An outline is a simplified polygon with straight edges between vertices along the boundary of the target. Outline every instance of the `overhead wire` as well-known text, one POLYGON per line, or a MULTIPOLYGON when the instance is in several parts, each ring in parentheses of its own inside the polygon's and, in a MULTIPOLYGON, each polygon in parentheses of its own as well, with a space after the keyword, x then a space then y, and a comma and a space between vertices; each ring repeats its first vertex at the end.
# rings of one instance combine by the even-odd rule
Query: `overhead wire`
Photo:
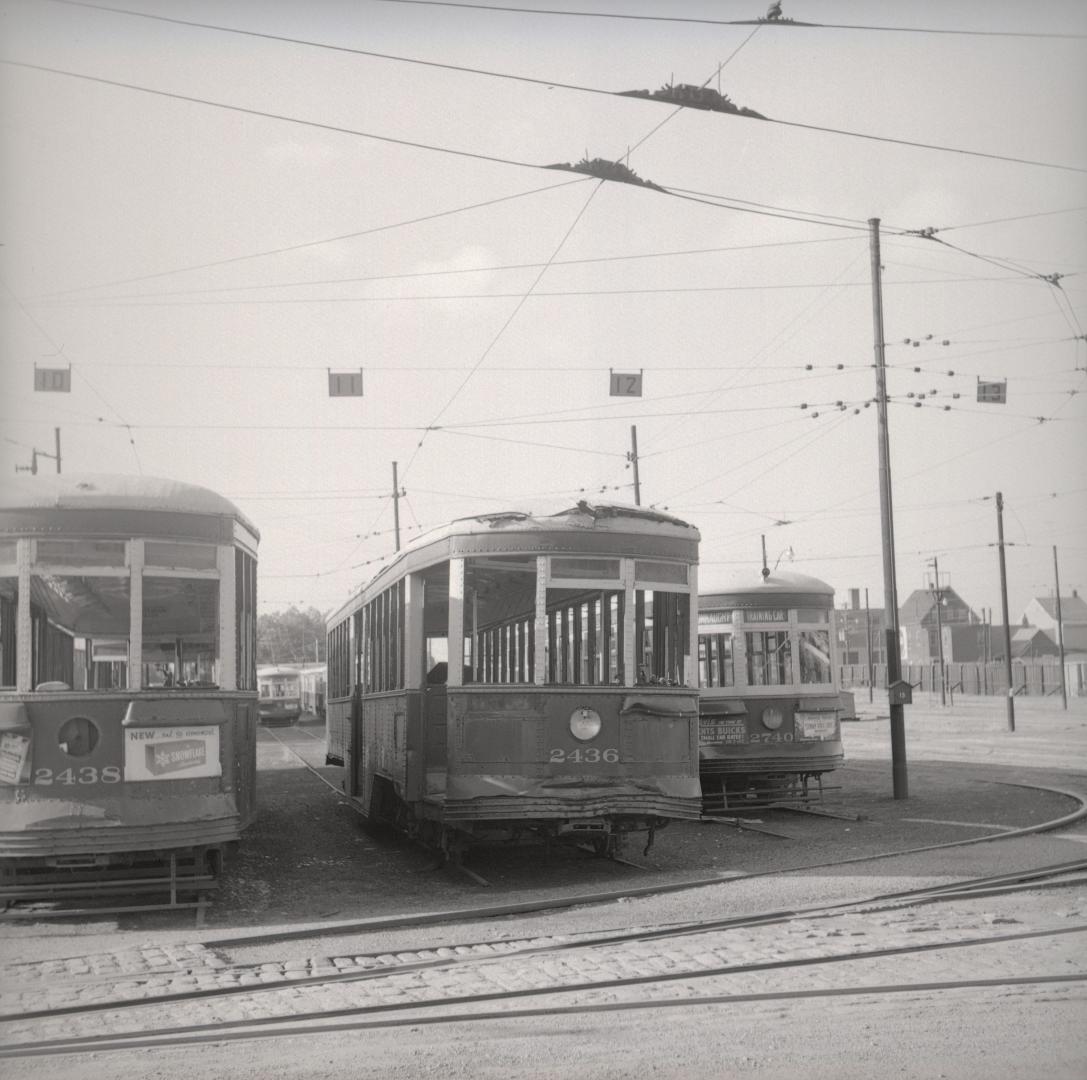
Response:
MULTIPOLYGON (((428 432, 434 428, 460 395, 470 380, 484 363, 523 307, 551 265, 550 258, 539 271, 537 275, 473 366, 442 407, 427 426, 409 460, 404 473, 405 478, 418 455, 428 432)), ((552 253, 552 259, 557 256, 583 216, 602 185, 602 181, 592 187, 588 197, 580 208, 552 253)))
POLYGON ((972 30, 917 27, 877 26, 862 24, 817 23, 785 19, 758 19, 732 20, 662 15, 644 15, 629 13, 584 11, 561 9, 542 9, 489 4, 464 3, 451 0, 380 0, 384 2, 407 5, 443 7, 522 14, 660 22, 682 23, 700 25, 739 26, 759 25, 779 29, 834 29, 961 36, 1045 38, 1079 40, 1087 35, 1061 32, 972 30))
MULTIPOLYGON (((340 284, 353 284, 487 273, 497 273, 536 269, 545 264, 536 262, 372 275, 354 275, 346 277, 310 279, 183 289, 160 293, 140 293, 115 296, 103 299, 138 300, 246 291, 255 291, 340 284)), ((568 267, 664 258, 717 254, 774 248, 845 242, 857 242, 858 238, 847 236, 833 236, 791 241, 775 241, 763 243, 579 258, 554 261, 553 267, 568 267)), ((594 178, 585 176, 575 180, 485 202, 407 221, 293 246, 150 275, 153 278, 291 251, 318 244, 330 243, 430 220, 434 217, 449 215, 496 204, 504 201, 589 181, 594 178)), ((68 295, 72 292, 104 287, 108 284, 129 284, 133 281, 110 283, 57 293, 42 294, 34 299, 39 300, 68 295)))
MULTIPOLYGON (((545 79, 377 52, 311 40, 190 20, 71 0, 51 0, 56 3, 196 28, 252 37, 366 57, 441 69, 586 93, 617 96, 615 91, 545 79)), ((759 116, 762 122, 917 148, 1030 165, 1076 171, 1087 171, 1076 167, 1024 158, 850 131, 843 129, 759 116)), ((788 20, 749 20, 731 21, 707 20, 717 25, 755 26, 751 33, 734 51, 721 67, 740 51, 762 27, 796 25, 812 26, 817 24, 798 24, 788 20)), ((634 148, 667 123, 685 106, 681 105, 655 127, 634 148)), ((746 119, 741 113, 731 114, 746 119)), ((621 17, 603 15, 599 17, 621 17)))
MULTIPOLYGON (((477 293, 435 293, 411 295, 282 297, 273 298, 243 297, 224 299, 131 299, 110 297, 71 302, 37 302, 35 306, 50 308, 84 307, 103 310, 253 306, 257 307, 296 306, 311 304, 393 304, 471 300, 479 301, 509 299, 523 295, 520 291, 477 293)), ((791 291, 826 288, 836 283, 819 281, 761 284, 676 286, 564 289, 533 292, 535 299, 603 296, 687 294, 734 292, 791 291)), ((1017 273, 1007 277, 982 277, 922 278, 884 281, 885 290, 908 286, 1020 282, 1026 275, 1017 273)), ((853 282, 844 287, 870 287, 868 282, 853 282)), ((242 286, 228 291, 245 291, 248 287, 242 286)))
MULTIPOLYGON (((486 208, 506 202, 586 182, 591 177, 579 177, 572 180, 489 199, 479 202, 338 235, 190 265, 133 277, 77 287, 39 295, 36 300, 57 298, 95 289, 135 284, 183 273, 214 268, 271 256, 285 254, 420 224, 473 210, 486 208)), ((244 286, 224 287, 222 291, 240 288, 279 287, 278 286, 244 286)), ((199 292, 221 291, 208 289, 199 292)))

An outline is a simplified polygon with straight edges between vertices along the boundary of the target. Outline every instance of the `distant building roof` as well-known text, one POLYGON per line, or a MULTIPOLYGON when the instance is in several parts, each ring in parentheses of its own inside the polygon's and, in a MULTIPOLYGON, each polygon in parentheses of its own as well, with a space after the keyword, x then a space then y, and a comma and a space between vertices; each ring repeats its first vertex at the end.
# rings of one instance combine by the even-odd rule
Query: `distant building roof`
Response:
MULTIPOLYGON (((1087 623, 1087 602, 1077 594, 1067 597, 1061 596, 1061 617, 1063 622, 1082 622, 1087 623)), ((1055 620, 1057 616, 1057 597, 1034 597, 1033 602, 1038 604, 1045 612, 1049 616, 1055 620)))
MULTIPOLYGON (((929 589, 915 589, 901 606, 900 611, 900 622, 905 623, 919 623, 936 607, 936 599, 933 590, 929 589)), ((958 594, 952 589, 948 587, 940 590, 945 600, 945 607, 954 607, 970 609, 958 594)))

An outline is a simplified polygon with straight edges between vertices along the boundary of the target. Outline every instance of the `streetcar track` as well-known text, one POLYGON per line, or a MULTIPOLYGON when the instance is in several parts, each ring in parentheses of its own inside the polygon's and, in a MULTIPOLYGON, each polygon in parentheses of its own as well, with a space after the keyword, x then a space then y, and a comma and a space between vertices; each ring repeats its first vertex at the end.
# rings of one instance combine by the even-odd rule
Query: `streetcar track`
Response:
MULTIPOLYGON (((897 910, 914 905, 995 895, 991 886, 998 885, 1002 892, 1037 889, 1044 878, 1056 876, 1058 887, 1069 883, 1061 879, 1071 870, 1087 868, 1086 861, 973 880, 976 888, 967 888, 968 881, 801 909, 678 924, 576 940, 551 941, 519 947, 540 939, 501 939, 446 948, 489 948, 511 946, 506 950, 394 963, 382 962, 377 958, 391 954, 355 954, 375 962, 373 967, 312 975, 288 976, 260 985, 237 985, 213 987, 151 996, 57 1006, 52 1008, 0 1014, 0 1022, 15 1022, 80 1014, 272 992, 286 988, 340 984, 384 978, 390 976, 555 953, 702 935, 809 919, 830 918, 844 914, 868 914, 897 910)), ((935 948, 1074 932, 1084 928, 1076 927, 1068 931, 1037 931, 992 938, 934 944, 935 948)), ((835 960, 925 950, 926 946, 908 946, 884 952, 843 954, 835 960)), ((774 961, 741 970, 765 970, 795 962, 774 961)), ((231 972, 255 971, 260 965, 233 965, 231 972)), ((128 976, 118 981, 139 982, 139 977, 128 976)))
POLYGON ((320 773, 317 769, 308 763, 294 748, 274 734, 271 729, 264 726, 261 730, 300 761, 303 766, 336 794, 345 803, 350 801, 344 792, 320 773))
MULTIPOLYGON (((211 1022, 129 1032, 12 1043, 0 1049, 0 1058, 188 1044, 194 1041, 214 1041, 311 1033, 335 1028, 314 1025, 319 1021, 503 1001, 715 978, 917 954, 957 948, 1059 936, 1087 931, 1087 924, 948 942, 931 942, 834 955, 770 961, 569 983, 543 987, 508 989, 419 1000, 353 1006, 266 1017, 211 1022), (300 1024, 304 1026, 274 1030, 275 1025, 300 1024)), ((947 983, 895 984, 890 987, 858 987, 720 995, 712 1000, 726 1003, 948 988, 1019 985, 1033 983, 1087 981, 1087 972, 1064 975, 1009 977, 999 979, 957 980, 947 983)), ((464 1014, 460 1019, 473 1020, 582 1011, 593 1006, 556 1007, 543 1010, 464 1014)), ((404 1023, 452 1022, 447 1014, 435 1017, 415 1018, 404 1023)), ((625 1007, 652 1007, 663 1003, 658 998, 643 1002, 627 1003, 625 1007)), ((703 1003, 711 998, 687 998, 678 1003, 703 1003)), ((362 1022, 349 1027, 393 1026, 362 1022)), ((616 1007, 617 1002, 599 1008, 616 1007)))
POLYGON ((438 925, 608 903, 622 899, 652 896, 720 885, 729 882, 831 869, 886 859, 1015 838, 1061 828, 1087 817, 1087 799, 1083 794, 1062 789, 1029 785, 1031 789, 1064 796, 1078 803, 1078 808, 1059 818, 1014 830, 943 843, 876 853, 813 864, 749 872, 721 871, 711 877, 594 893, 560 896, 507 904, 448 910, 415 915, 391 916, 295 929, 277 929, 260 933, 208 940, 203 943, 210 948, 229 948, 381 930, 438 925))
MULTIPOLYGON (((169 1047, 329 1033, 489 1021, 544 1017, 570 1016, 649 1009, 722 1005, 900 993, 929 993, 949 990, 994 988, 1087 982, 1087 974, 1063 974, 985 979, 955 980, 919 983, 739 994, 548 1007, 544 1008, 400 1018, 316 1026, 308 1024, 271 1030, 245 1031, 168 1039, 144 1038, 93 1047, 97 1051, 169 1047)), ((77 1046, 53 1049, 48 1047, 10 1055, 0 1052, 0 1056, 54 1056, 61 1054, 78 1053, 91 1048, 77 1046)))

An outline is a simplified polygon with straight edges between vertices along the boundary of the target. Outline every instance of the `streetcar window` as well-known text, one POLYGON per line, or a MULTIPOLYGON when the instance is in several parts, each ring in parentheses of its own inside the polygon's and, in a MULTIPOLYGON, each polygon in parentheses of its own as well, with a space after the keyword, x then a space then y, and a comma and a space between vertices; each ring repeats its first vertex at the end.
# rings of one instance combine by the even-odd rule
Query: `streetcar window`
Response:
MULTIPOLYGON (((635 593, 635 639, 638 649, 636 657, 638 684, 684 686, 684 659, 689 654, 690 614, 691 597, 686 593, 637 589, 635 593)), ((686 574, 686 567, 680 566, 681 570, 686 574)))
POLYGON ((813 631, 801 631, 799 635, 800 681, 805 684, 831 684, 832 678, 829 630, 815 630, 813 631))
MULTIPOLYGON (((402 579, 384 591, 366 606, 364 647, 366 654, 364 658, 364 692, 382 692, 404 688, 404 641, 405 585, 402 579)), ((345 637, 345 659, 349 666, 350 638, 345 637)))
POLYGON ((597 591, 551 588, 547 592, 548 662, 548 683, 583 685, 605 685, 621 680, 622 645, 624 596, 621 592, 611 590, 597 591))
POLYGON ((675 584, 686 585, 688 581, 688 568, 686 564, 657 561, 635 560, 635 578, 637 584, 675 584))
POLYGON ((148 688, 214 687, 219 685, 219 583, 218 579, 163 577, 145 575, 143 582, 143 685, 148 688))
POLYGON ((619 582, 621 578, 621 560, 600 558, 578 558, 553 556, 550 565, 550 571, 552 579, 577 580, 588 580, 604 582, 619 582))
POLYGON ((75 690, 126 688, 130 600, 130 584, 127 577, 99 576, 67 576, 36 574, 31 577, 32 685, 60 681, 75 690))
POLYGON ((352 622, 361 618, 361 612, 349 617, 328 632, 328 680, 329 692, 332 697, 341 698, 347 697, 351 691, 352 658, 351 653, 351 645, 357 638, 352 635, 352 622))
POLYGON ((699 635, 699 660, 701 685, 705 687, 731 687, 735 685, 733 642, 731 634, 720 633, 699 635))
POLYGON ((792 658, 790 636, 787 631, 757 631, 746 633, 747 669, 747 683, 751 686, 769 686, 790 685, 792 681, 792 658))
POLYGON ((16 686, 16 639, 17 629, 18 583, 17 577, 0 577, 0 687, 10 688, 16 686))
POLYGON ((235 608, 236 686, 238 690, 255 690, 257 678, 256 605, 257 560, 239 549, 235 549, 235 608))
POLYGON ((125 567, 125 551, 126 545, 124 541, 107 541, 83 539, 63 539, 49 540, 41 539, 36 542, 36 563, 40 565, 52 565, 60 567, 98 566, 115 567, 125 567))
POLYGON ((215 569, 217 565, 217 549, 214 545, 153 541, 148 540, 144 546, 144 560, 146 566, 165 568, 198 569, 215 569))
POLYGON ((519 556, 468 558, 465 563, 464 650, 465 680, 486 684, 531 684, 534 679, 535 648, 535 615, 537 564, 535 556, 519 556))

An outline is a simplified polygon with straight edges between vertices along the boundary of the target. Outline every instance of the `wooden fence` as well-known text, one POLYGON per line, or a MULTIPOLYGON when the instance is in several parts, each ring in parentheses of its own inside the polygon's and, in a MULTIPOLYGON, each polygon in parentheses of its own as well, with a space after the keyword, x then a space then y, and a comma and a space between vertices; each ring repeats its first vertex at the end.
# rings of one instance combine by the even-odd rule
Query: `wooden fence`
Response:
MULTIPOLYGON (((1006 665, 1001 661, 986 663, 946 663, 946 687, 949 691, 969 695, 987 695, 1006 696, 1008 689, 1006 665)), ((1055 661, 1016 661, 1012 665, 1013 684, 1016 695, 1044 696, 1061 693, 1060 664, 1055 661)), ((935 662, 920 664, 903 664, 902 677, 919 691, 940 693, 940 665, 935 662)), ((1087 696, 1087 660, 1072 660, 1064 664, 1068 696, 1087 696)), ((868 687, 868 668, 866 664, 840 665, 840 685, 844 690, 868 687)), ((876 663, 873 667, 873 687, 880 688, 886 687, 886 665, 876 663)))

